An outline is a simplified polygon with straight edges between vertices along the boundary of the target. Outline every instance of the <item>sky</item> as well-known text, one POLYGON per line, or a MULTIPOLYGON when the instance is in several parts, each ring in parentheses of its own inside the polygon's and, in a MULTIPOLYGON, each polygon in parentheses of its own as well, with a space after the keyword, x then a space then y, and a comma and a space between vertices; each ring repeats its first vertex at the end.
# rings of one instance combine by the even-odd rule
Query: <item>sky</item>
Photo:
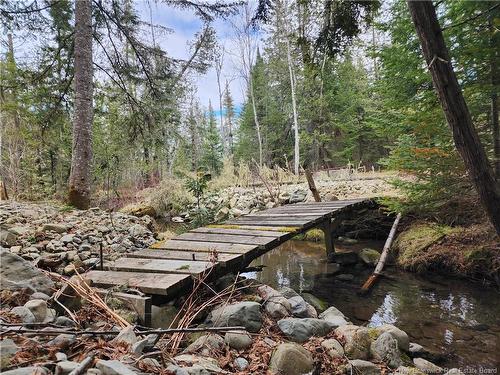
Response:
MULTIPOLYGON (((173 30, 170 34, 155 35, 156 40, 168 53, 172 58, 186 59, 190 54, 189 43, 194 40, 194 36, 202 27, 202 23, 192 10, 183 10, 167 6, 152 0, 135 0, 136 9, 140 12, 142 18, 153 23, 168 27, 173 30)), ((216 20, 212 25, 217 33, 217 40, 228 51, 225 56, 222 72, 222 83, 224 86, 227 79, 237 112, 238 114, 244 101, 246 87, 237 66, 239 57, 234 54, 235 49, 234 38, 230 20, 216 20)), ((196 95, 203 106, 207 106, 210 99, 217 115, 218 113, 219 100, 215 70, 212 66, 205 74, 190 73, 197 89, 196 95)))

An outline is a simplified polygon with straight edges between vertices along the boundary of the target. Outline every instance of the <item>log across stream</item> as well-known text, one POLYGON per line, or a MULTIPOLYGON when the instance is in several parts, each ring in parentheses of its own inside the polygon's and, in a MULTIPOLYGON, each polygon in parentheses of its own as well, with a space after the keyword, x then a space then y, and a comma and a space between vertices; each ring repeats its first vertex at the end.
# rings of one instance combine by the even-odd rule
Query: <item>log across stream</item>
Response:
MULTIPOLYGON (((433 352, 442 354, 440 364, 445 367, 493 368, 500 366, 500 358, 498 350, 500 346, 500 295, 496 290, 485 288, 465 281, 432 275, 417 275, 397 270, 390 266, 383 270, 390 277, 381 279, 368 296, 359 296, 356 292, 373 270, 359 265, 347 266, 340 271, 325 262, 325 250, 319 244, 303 241, 290 241, 255 260, 252 265, 265 265, 263 272, 249 273, 247 275, 274 287, 289 286, 298 291, 309 292, 338 308, 356 324, 365 324, 369 326, 376 326, 386 323, 394 324, 408 333, 411 340, 417 342, 433 352)), ((344 250, 358 250, 365 247, 370 247, 381 251, 384 241, 365 241, 353 246, 345 247, 344 250)))

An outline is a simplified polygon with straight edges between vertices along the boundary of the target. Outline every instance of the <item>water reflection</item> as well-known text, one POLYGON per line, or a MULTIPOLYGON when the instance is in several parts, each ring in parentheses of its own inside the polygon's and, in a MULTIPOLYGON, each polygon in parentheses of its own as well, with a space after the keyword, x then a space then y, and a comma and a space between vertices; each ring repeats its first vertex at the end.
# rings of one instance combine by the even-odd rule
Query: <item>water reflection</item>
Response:
MULTIPOLYGON (((338 308, 356 323, 371 326, 378 326, 385 323, 395 324, 408 333, 413 341, 417 342, 433 351, 447 354, 447 359, 442 365, 447 367, 470 366, 500 366, 500 296, 496 291, 473 285, 465 281, 451 280, 444 277, 428 276, 424 277, 397 271, 391 268, 385 271, 390 276, 380 281, 368 297, 359 296, 356 292, 369 275, 371 270, 351 266, 340 272, 354 274, 353 281, 342 281, 335 277, 337 270, 333 265, 326 263, 324 248, 319 244, 297 241, 290 241, 254 261, 253 265, 265 265, 263 272, 245 274, 276 288, 288 286, 300 292, 308 291, 338 308)), ((364 247, 380 248, 384 245, 380 242, 369 242, 356 245, 348 250, 358 250, 364 247)))

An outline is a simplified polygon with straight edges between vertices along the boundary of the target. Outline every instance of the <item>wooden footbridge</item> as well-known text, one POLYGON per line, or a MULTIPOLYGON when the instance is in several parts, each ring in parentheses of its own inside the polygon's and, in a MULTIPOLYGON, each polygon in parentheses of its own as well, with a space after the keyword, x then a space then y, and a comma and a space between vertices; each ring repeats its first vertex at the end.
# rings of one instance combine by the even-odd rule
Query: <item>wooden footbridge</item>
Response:
POLYGON ((107 288, 126 285, 130 288, 139 290, 148 295, 172 297, 189 286, 194 278, 211 269, 210 275, 219 276, 245 268, 251 261, 297 235, 315 227, 324 230, 327 254, 330 258, 334 253, 334 235, 336 227, 343 217, 356 208, 369 202, 365 199, 356 199, 314 203, 301 203, 282 206, 228 220, 221 225, 211 225, 195 229, 165 241, 158 242, 147 249, 128 254, 114 261, 104 264, 104 270, 93 270, 86 273, 85 277, 98 287, 107 288))

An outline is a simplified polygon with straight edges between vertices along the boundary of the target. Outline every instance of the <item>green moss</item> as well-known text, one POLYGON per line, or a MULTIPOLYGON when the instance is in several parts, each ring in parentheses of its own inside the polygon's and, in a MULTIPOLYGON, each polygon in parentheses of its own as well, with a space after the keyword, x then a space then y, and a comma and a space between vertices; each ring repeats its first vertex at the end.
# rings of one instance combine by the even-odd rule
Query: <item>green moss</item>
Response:
POLYGON ((415 258, 415 257, 424 252, 433 244, 440 240, 447 235, 453 233, 456 229, 444 225, 424 223, 426 224, 417 224, 412 226, 399 235, 394 243, 395 248, 399 251, 399 256, 398 261, 401 265, 406 266, 410 265, 415 258))
POLYGON ((474 247, 469 249, 464 252, 464 257, 466 261, 473 263, 478 262, 487 261, 491 259, 491 255, 490 251, 486 248, 485 248, 481 246, 479 247, 474 247))
POLYGON ((381 332, 376 328, 369 328, 368 331, 368 333, 371 339, 374 341, 381 335, 381 332))
POLYGON ((187 265, 180 266, 182 267, 177 268, 177 270, 186 270, 190 268, 190 266, 186 264, 187 265))

